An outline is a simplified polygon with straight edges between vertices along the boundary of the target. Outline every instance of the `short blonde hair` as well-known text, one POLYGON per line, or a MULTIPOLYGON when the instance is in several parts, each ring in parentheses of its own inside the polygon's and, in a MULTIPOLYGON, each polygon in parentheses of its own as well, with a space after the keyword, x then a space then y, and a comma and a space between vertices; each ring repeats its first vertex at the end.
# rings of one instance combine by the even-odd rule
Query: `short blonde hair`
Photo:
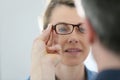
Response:
POLYGON ((74 0, 51 0, 50 3, 49 3, 47 8, 43 17, 43 29, 46 29, 50 21, 50 19, 52 12, 54 8, 60 5, 65 5, 71 7, 75 8, 73 7, 75 7, 74 0))

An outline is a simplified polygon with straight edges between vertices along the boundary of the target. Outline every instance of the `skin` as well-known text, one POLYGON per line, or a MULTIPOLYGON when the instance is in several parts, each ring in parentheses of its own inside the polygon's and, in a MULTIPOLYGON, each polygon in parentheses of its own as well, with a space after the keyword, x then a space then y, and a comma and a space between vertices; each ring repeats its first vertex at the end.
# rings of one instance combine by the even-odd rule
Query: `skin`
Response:
MULTIPOLYGON (((84 18, 82 17, 79 18, 79 17, 75 8, 73 8, 63 5, 61 5, 53 9, 52 14, 50 20, 50 24, 47 29, 43 31, 42 35, 41 35, 35 40, 33 44, 32 55, 32 59, 31 76, 31 80, 55 80, 55 75, 61 80, 85 80, 84 61, 88 55, 89 51, 89 45, 88 40, 86 36, 87 35, 87 31, 84 33, 79 32, 78 28, 76 26, 71 34, 67 35, 60 35, 56 34, 54 30, 52 30, 52 25, 54 25, 60 22, 70 23, 75 24, 82 23, 84 22, 84 18), (80 49, 80 51, 66 52, 64 51, 70 49, 80 49), (46 76, 47 74, 47 78, 46 76), (42 76, 39 76, 40 75, 42 76)), ((85 29, 86 28, 84 24, 82 25, 85 29)))
MULTIPOLYGON (((74 31, 70 34, 66 35, 57 35, 56 33, 56 37, 59 38, 55 40, 58 41, 58 45, 59 43, 62 48, 62 54, 61 52, 63 63, 69 65, 76 65, 80 63, 84 63, 83 62, 87 56, 89 52, 89 46, 86 35, 88 33, 80 33, 76 27, 75 27, 74 31), (64 52, 66 51, 63 51, 70 48, 77 48, 81 49, 81 50, 80 54, 75 55, 73 56, 72 54, 72 56, 69 54, 64 52)), ((62 22, 75 24, 82 23, 83 23, 84 20, 84 18, 80 17, 82 18, 77 18, 79 17, 77 13, 75 8, 71 8, 66 6, 58 6, 60 7, 56 7, 53 11, 53 13, 55 14, 51 15, 51 20, 50 20, 51 22, 49 23, 56 24, 62 22), (68 14, 69 13, 71 14, 68 14)), ((84 24, 82 25, 83 27, 83 29, 85 25, 84 24)))

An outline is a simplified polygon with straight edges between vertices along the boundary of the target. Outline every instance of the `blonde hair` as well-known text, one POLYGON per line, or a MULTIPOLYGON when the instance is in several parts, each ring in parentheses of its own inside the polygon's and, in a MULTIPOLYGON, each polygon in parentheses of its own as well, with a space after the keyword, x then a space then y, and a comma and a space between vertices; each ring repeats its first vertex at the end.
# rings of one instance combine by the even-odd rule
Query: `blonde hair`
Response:
POLYGON ((61 5, 65 5, 71 7, 75 8, 73 7, 75 7, 74 0, 51 0, 49 3, 47 8, 44 14, 43 19, 43 29, 46 29, 49 23, 52 12, 54 8, 61 5))

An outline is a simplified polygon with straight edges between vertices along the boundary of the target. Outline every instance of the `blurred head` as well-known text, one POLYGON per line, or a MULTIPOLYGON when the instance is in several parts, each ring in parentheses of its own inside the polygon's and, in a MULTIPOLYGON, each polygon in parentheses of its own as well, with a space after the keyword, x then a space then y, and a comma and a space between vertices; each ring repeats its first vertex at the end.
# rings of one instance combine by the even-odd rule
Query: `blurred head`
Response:
POLYGON ((98 38, 101 44, 107 49, 116 53, 116 55, 120 55, 120 19, 119 21, 120 15, 120 1, 118 0, 82 0, 83 8, 84 6, 85 11, 88 21, 93 29, 93 31, 97 34, 95 34, 98 38))
POLYGON ((86 36, 87 32, 84 24, 84 18, 81 16, 80 18, 79 15, 77 13, 73 0, 51 0, 51 2, 49 4, 44 16, 44 28, 45 30, 48 25, 48 24, 52 24, 53 28, 53 32, 55 39, 54 38, 55 42, 55 43, 59 44, 61 46, 62 50, 60 54, 61 54, 62 58, 62 63, 68 65, 73 65, 71 66, 75 65, 82 64, 84 63, 84 61, 88 55, 89 51, 89 47, 90 47, 88 43, 88 40, 86 36))

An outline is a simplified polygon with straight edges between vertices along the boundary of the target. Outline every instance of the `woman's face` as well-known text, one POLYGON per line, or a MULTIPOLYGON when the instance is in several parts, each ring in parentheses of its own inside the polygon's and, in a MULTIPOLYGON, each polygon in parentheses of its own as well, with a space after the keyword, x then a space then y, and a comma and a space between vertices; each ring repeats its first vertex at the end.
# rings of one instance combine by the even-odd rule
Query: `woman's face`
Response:
POLYGON ((89 45, 88 40, 86 34, 87 36, 87 32, 85 28, 84 22, 84 18, 79 16, 77 13, 76 9, 74 8, 73 8, 63 5, 59 6, 57 6, 52 12, 52 14, 50 18, 50 23, 54 25, 55 25, 62 22, 63 23, 75 24, 75 25, 80 23, 81 25, 82 23, 81 27, 83 30, 83 32, 79 32, 81 31, 77 28, 79 27, 74 27, 74 29, 72 33, 71 34, 63 35, 56 34, 54 30, 53 32, 55 37, 55 42, 56 42, 61 46, 62 50, 60 54, 62 58, 62 61, 61 62, 67 65, 72 65, 72 66, 74 65, 83 64, 84 61, 88 55, 90 46, 89 45))

